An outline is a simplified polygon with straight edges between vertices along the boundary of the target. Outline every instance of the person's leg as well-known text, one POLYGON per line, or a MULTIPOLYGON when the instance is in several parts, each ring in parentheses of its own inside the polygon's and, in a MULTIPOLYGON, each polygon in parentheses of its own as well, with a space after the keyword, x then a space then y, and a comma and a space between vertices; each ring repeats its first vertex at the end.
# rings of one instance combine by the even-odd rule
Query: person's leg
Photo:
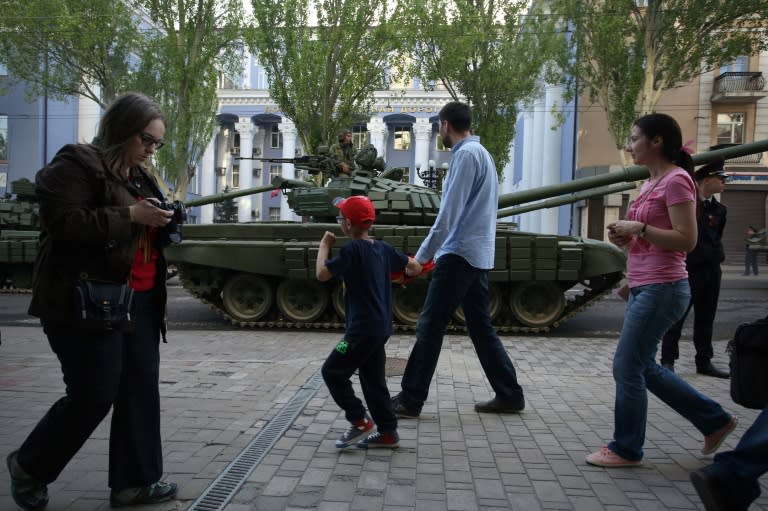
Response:
POLYGON ((143 487, 156 482, 162 477, 163 463, 160 423, 159 367, 160 319, 153 303, 153 291, 134 293, 134 331, 126 336, 123 352, 123 370, 119 394, 115 402, 111 423, 109 485, 115 491, 133 487, 143 487))
POLYGON ((416 341, 409 357, 401 383, 402 390, 397 398, 408 408, 418 413, 427 399, 430 384, 436 368, 442 345, 444 333, 453 313, 459 305, 471 282, 472 275, 465 272, 465 263, 462 258, 448 253, 438 259, 428 290, 424 305, 416 327, 416 341))
MULTIPOLYGON (((608 444, 609 449, 627 461, 638 461, 642 459, 647 417, 647 401, 646 378, 647 371, 650 366, 659 367, 654 360, 659 339, 670 326, 681 317, 690 300, 689 286, 686 279, 675 283, 645 285, 631 290, 621 334, 614 357, 613 373, 616 384, 614 440, 608 444)), ((660 373, 668 378, 676 378, 673 372, 665 371, 660 373)))
POLYGON ((351 379, 352 375, 371 355, 377 348, 371 345, 370 338, 365 338, 350 336, 345 336, 344 340, 346 348, 335 348, 327 358, 321 369, 321 373, 332 397, 336 403, 345 413, 345 417, 351 424, 365 418, 366 412, 364 404, 355 394, 351 379))
POLYGON ((693 301, 690 301, 682 317, 669 328, 662 338, 661 353, 660 364, 673 364, 679 357, 679 341, 681 337, 684 324, 688 314, 693 306, 693 301))
POLYGON ((713 327, 719 296, 721 277, 721 270, 719 265, 700 268, 689 272, 689 281, 691 285, 691 291, 695 312, 693 330, 693 339, 696 352, 695 360, 698 369, 709 365, 713 356, 713 348, 712 343, 713 327))
POLYGON ((120 332, 92 333, 59 325, 45 324, 44 330, 51 346, 60 362, 67 394, 53 405, 32 431, 19 449, 17 460, 23 470, 39 481, 48 484, 55 480, 66 465, 78 451, 107 414, 117 396, 122 365, 122 351, 123 337, 120 332))
POLYGON ((370 337, 365 340, 371 344, 370 356, 359 367, 359 378, 362 391, 371 416, 378 428, 378 432, 394 432, 397 428, 397 419, 393 411, 390 395, 387 387, 385 371, 386 359, 385 345, 387 337, 370 337))
POLYGON ((715 455, 713 464, 691 473, 691 479, 707 510, 738 511, 742 510, 746 511, 751 503, 758 498, 761 492, 758 478, 768 471, 768 406, 766 406, 740 440, 735 449, 715 455))
POLYGON ((467 264, 467 272, 474 272, 476 277, 467 292, 462 302, 462 307, 466 320, 467 329, 483 369, 497 397, 504 402, 524 404, 523 391, 517 380, 514 366, 506 350, 493 327, 489 313, 488 271, 475 269, 467 264))

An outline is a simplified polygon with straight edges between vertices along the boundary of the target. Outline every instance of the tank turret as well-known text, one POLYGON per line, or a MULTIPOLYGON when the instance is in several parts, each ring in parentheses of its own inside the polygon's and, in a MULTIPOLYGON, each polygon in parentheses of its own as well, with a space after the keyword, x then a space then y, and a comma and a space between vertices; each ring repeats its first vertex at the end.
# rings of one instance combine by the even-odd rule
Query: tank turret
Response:
POLYGON ((11 182, 11 197, 0 199, 0 292, 29 292, 32 284, 32 268, 37 252, 40 224, 39 209, 33 183, 24 178, 11 182))
MULTIPOLYGON (((370 233, 405 252, 415 254, 439 211, 440 195, 436 190, 400 182, 402 169, 386 169, 370 145, 356 158, 357 168, 351 175, 334 174, 334 164, 323 154, 279 161, 290 163, 314 177, 321 176, 324 187, 306 181, 275 178, 270 185, 238 191, 238 195, 282 189, 292 210, 306 221, 299 222, 277 221, 238 224, 184 225, 182 243, 166 248, 166 258, 178 268, 183 286, 234 324, 246 327, 308 327, 343 328, 343 286, 338 282, 319 283, 315 278, 315 262, 319 241, 326 229, 340 236, 335 251, 345 241, 335 219, 339 211, 332 206, 333 198, 367 194, 374 203, 378 215, 370 233)), ((495 263, 489 274, 490 308, 495 327, 502 332, 547 332, 611 291, 624 276, 625 256, 616 246, 602 241, 578 237, 519 232, 511 224, 499 222, 497 228, 495 263)), ((631 167, 618 172, 499 196, 499 216, 506 216, 514 207, 549 207, 582 199, 591 194, 607 194, 633 187, 633 182, 648 176, 646 168, 631 167)), ((393 300, 396 327, 411 330, 416 323, 425 297, 429 276, 414 279, 406 288, 395 284, 393 300)), ((698 165, 723 154, 727 158, 768 150, 768 141, 695 155, 698 165)), ((462 329, 463 313, 459 308, 454 315, 453 328, 462 329)), ((202 204, 203 197, 186 205, 202 204)))

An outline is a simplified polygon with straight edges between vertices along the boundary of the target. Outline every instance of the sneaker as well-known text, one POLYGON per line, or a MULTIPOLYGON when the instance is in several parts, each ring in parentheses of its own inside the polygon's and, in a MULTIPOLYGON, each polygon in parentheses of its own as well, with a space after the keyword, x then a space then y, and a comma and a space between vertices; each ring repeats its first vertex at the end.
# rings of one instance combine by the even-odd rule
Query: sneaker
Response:
POLYGON ((402 418, 419 418, 420 412, 413 409, 407 407, 402 401, 399 394, 391 399, 393 411, 397 417, 402 418))
POLYGON ((46 485, 24 471, 17 461, 18 455, 18 449, 7 455, 6 461, 11 480, 11 494, 16 504, 23 509, 29 511, 37 511, 42 510, 47 506, 49 499, 46 485))
POLYGON ((397 448, 399 445, 399 435, 395 432, 377 432, 368 436, 364 439, 357 443, 356 447, 360 449, 387 448, 397 448))
POLYGON ((157 504, 169 501, 175 498, 178 490, 176 483, 167 483, 162 480, 147 486, 127 488, 119 491, 112 491, 110 497, 110 505, 113 508, 151 504, 157 504))
POLYGON ((611 450, 606 445, 599 451, 586 456, 586 462, 592 465, 609 468, 630 467, 641 465, 641 461, 631 461, 623 458, 611 450))
POLYGON ((705 436, 704 446, 701 450, 701 453, 705 455, 711 454, 717 451, 726 437, 736 428, 738 421, 735 417, 731 417, 730 421, 727 424, 717 431, 709 435, 705 436))
POLYGON ((373 423, 366 416, 355 423, 353 423, 350 427, 335 443, 336 448, 345 448, 355 444, 366 437, 373 428, 373 423))

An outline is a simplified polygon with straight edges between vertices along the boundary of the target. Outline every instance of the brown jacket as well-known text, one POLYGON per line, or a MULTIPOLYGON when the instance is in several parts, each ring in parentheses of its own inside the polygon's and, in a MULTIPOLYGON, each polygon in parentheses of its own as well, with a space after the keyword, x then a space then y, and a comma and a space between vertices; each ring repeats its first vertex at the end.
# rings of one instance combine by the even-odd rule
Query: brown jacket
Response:
MULTIPOLYGON (((36 192, 40 201, 41 230, 40 247, 34 268, 32 298, 28 313, 47 321, 75 324, 77 313, 75 298, 75 287, 79 278, 85 278, 125 283, 129 277, 131 266, 143 227, 130 221, 129 207, 137 200, 128 190, 122 178, 106 167, 97 148, 91 144, 65 145, 49 164, 36 174, 36 192)), ((161 251, 155 285, 157 304, 165 317, 166 290, 165 286, 166 264, 161 251)), ((146 172, 137 167, 130 170, 133 175, 146 172)), ((165 334, 165 322, 157 327, 165 334)))

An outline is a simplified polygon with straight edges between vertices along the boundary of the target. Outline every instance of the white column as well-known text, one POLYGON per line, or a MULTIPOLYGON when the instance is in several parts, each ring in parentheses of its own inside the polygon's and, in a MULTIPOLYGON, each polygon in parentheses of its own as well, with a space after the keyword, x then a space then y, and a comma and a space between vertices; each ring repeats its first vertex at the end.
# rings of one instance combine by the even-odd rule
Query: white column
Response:
MULTIPOLYGON (((533 147, 535 135, 534 132, 534 123, 533 112, 529 109, 524 112, 524 133, 522 167, 522 177, 519 190, 527 190, 533 187, 533 174, 534 170, 533 155, 533 147)), ((519 216, 520 220, 520 229, 524 231, 533 231, 532 220, 531 214, 523 214, 519 216)))
POLYGON ((386 161, 386 136, 387 128, 385 123, 379 117, 372 117, 368 123, 367 126, 370 136, 370 143, 376 148, 378 155, 383 157, 386 161))
MULTIPOLYGON (((81 143, 90 143, 97 134, 98 125, 101 114, 101 108, 96 102, 83 96, 79 96, 78 101, 78 124, 77 141, 81 143)), ((92 86, 95 93, 99 94, 100 87, 96 86, 92 86)))
MULTIPOLYGON (((560 180, 560 172, 562 137, 562 129, 558 126, 558 122, 552 113, 562 105, 562 88, 555 85, 546 85, 545 108, 544 150, 542 154, 542 186, 558 184, 560 180)), ((541 232, 547 234, 558 234, 558 208, 541 209, 541 232)))
MULTIPOLYGON (((262 157, 264 153, 264 135, 263 128, 255 125, 253 134, 255 157, 262 157)), ((256 212, 257 218, 255 219, 260 221, 265 219, 265 213, 268 220, 269 213, 264 211, 264 202, 265 194, 261 193, 252 196, 252 207, 256 212)), ((261 161, 254 161, 253 167, 258 169, 259 177, 252 184, 252 186, 261 186, 265 184, 265 180, 269 183, 269 174, 268 165, 261 161), (264 168, 267 167, 266 175, 264 168)))
MULTIPOLYGON (((413 128, 415 141, 414 158, 414 166, 420 168, 423 173, 428 170, 429 150, 432 131, 432 126, 427 118, 417 118, 413 128)), ((423 186, 424 182, 414 170, 412 183, 423 186)))
MULTIPOLYGON (((544 143, 545 138, 546 120, 547 114, 543 97, 537 99, 534 103, 534 127, 533 131, 534 135, 532 155, 533 168, 532 169, 532 184, 531 188, 538 188, 542 186, 543 180, 543 156, 544 152, 550 150, 544 143)), ((532 220, 532 231, 537 232, 541 232, 542 226, 542 220, 541 209, 530 213, 532 220)))
MULTIPOLYGON (((214 159, 218 128, 213 133, 204 153, 202 159, 200 174, 200 192, 201 196, 206 196, 215 193, 216 171, 214 159)), ((200 206, 200 217, 199 219, 201 224, 209 224, 213 223, 213 218, 214 204, 200 206)))
MULTIPOLYGON (((254 127, 251 121, 250 117, 240 117, 238 122, 236 128, 240 136, 240 156, 243 158, 252 158, 253 136, 254 127)), ((239 159, 239 189, 243 189, 252 187, 252 174, 253 160, 247 159, 239 159)), ((242 196, 238 198, 238 223, 249 222, 252 220, 252 196, 242 196)))
MULTIPOLYGON (((295 158, 296 140, 297 131, 293 122, 286 118, 282 118, 280 125, 280 130, 283 135, 283 147, 282 158, 295 158)), ((287 199, 284 194, 281 194, 281 203, 280 220, 296 220, 299 218, 293 212, 288 205, 287 199)), ((295 179, 295 168, 293 164, 289 164, 283 163, 281 176, 287 179, 295 179)))

